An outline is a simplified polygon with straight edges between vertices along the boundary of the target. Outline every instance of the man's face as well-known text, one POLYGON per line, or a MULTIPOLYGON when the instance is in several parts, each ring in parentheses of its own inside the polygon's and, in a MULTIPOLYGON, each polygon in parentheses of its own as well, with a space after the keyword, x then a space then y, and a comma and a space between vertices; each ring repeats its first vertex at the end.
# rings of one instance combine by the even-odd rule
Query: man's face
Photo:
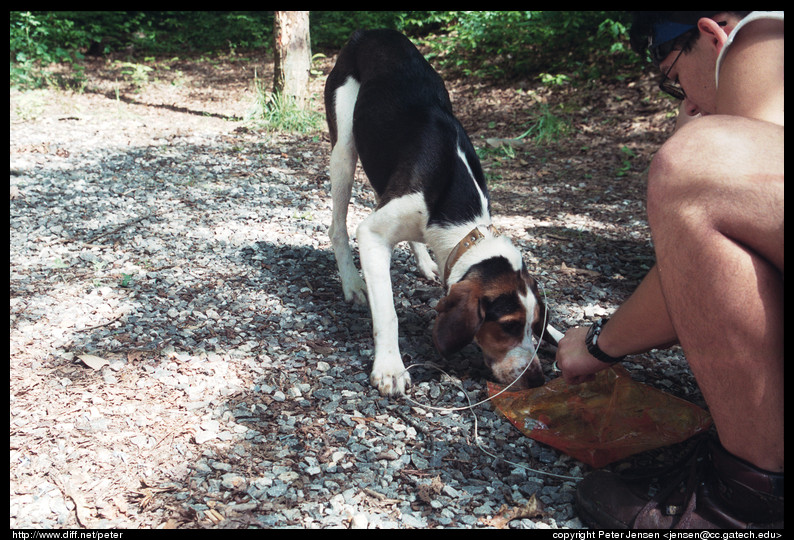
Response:
POLYGON ((679 56, 680 50, 672 50, 660 64, 661 73, 667 73, 668 78, 677 82, 684 89, 686 96, 684 103, 684 108, 688 114, 693 116, 699 114, 714 114, 716 110, 716 94, 715 71, 717 58, 731 28, 723 28, 712 19, 702 18, 698 23, 698 37, 691 49, 679 56))
POLYGON ((716 55, 709 65, 706 60, 703 49, 700 45, 704 38, 701 34, 692 50, 677 57, 681 51, 674 50, 659 64, 663 74, 670 70, 666 77, 677 82, 684 90, 686 94, 684 106, 689 115, 705 114, 711 114, 715 113, 716 92, 714 71, 716 63, 716 55))

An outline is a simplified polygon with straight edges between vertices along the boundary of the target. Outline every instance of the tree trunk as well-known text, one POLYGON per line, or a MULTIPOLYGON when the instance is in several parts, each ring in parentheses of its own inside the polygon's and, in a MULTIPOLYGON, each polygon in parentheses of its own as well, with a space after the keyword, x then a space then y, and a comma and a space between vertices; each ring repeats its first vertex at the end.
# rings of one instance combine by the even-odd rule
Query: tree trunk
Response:
POLYGON ((309 20, 309 11, 275 11, 274 40, 275 62, 274 92, 294 98, 297 104, 302 107, 306 101, 311 61, 311 54, 309 20))

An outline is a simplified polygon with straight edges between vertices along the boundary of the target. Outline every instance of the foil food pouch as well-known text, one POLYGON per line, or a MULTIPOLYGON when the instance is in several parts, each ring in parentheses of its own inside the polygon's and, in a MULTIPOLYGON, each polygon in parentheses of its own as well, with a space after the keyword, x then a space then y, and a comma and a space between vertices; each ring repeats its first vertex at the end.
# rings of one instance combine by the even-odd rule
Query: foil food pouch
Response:
MULTIPOLYGON (((598 372, 594 381, 569 386, 561 376, 541 387, 524 390, 503 392, 492 400, 497 409, 516 427, 528 437, 549 445, 593 467, 598 468, 637 453, 681 442, 696 434, 707 430, 712 423, 708 412, 686 401, 631 379, 627 370, 620 365, 598 372)), ((503 388, 493 383, 488 383, 489 396, 495 395, 503 388)))

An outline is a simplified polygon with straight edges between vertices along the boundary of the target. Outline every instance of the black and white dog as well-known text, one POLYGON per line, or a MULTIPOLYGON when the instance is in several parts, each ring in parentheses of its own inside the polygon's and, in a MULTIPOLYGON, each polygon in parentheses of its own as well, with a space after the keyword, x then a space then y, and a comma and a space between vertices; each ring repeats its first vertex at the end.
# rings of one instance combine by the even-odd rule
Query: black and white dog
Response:
MULTIPOLYGON (((437 305, 438 316, 433 329, 434 343, 444 357, 474 341, 479 345, 497 381, 510 384, 533 360, 519 386, 540 386, 544 380, 531 335, 540 336, 547 316, 534 279, 528 273, 519 250, 493 227, 489 210, 489 199, 482 169, 468 136, 455 116, 443 81, 406 36, 391 30, 356 31, 341 52, 325 86, 325 105, 332 147, 330 168, 333 214, 330 234, 346 301, 370 305, 376 353, 370 382, 384 394, 402 394, 410 381, 398 348, 398 319, 395 311, 390 274, 391 252, 397 243, 408 240, 423 275, 430 279, 439 274, 448 293, 437 305), (357 233, 363 277, 363 282, 353 262, 346 221, 357 157, 378 197, 378 208, 359 225, 357 233), (425 245, 431 248, 438 265, 431 258, 425 245)), ((553 346, 562 334, 547 325, 544 336, 553 346)))

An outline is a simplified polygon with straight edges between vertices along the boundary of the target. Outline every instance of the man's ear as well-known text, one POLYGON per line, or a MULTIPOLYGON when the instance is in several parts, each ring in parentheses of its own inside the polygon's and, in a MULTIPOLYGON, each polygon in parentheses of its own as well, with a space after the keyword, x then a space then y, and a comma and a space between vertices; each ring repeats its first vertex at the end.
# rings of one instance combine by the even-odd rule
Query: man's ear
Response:
POLYGON ((448 295, 440 300, 435 308, 438 312, 433 331, 434 344, 442 356, 447 356, 456 352, 472 342, 484 319, 484 312, 480 305, 481 292, 478 282, 471 280, 464 280, 451 286, 448 295))
POLYGON ((728 37, 727 28, 722 27, 719 25, 717 20, 707 17, 703 17, 698 20, 697 26, 702 36, 703 35, 708 39, 708 43, 716 49, 717 55, 719 53, 726 42, 728 37))

